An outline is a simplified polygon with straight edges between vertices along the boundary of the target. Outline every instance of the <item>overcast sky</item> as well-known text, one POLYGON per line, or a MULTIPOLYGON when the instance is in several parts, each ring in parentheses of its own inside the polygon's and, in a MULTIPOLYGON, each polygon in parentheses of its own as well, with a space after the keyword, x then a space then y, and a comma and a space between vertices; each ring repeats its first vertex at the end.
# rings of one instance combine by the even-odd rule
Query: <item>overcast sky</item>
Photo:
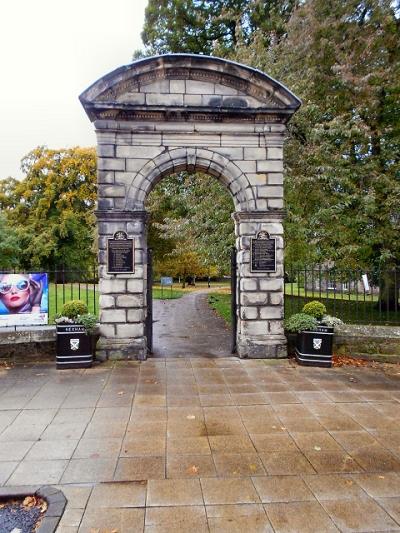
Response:
POLYGON ((0 93, 0 179, 10 176, 21 178, 20 159, 37 145, 46 145, 50 148, 96 145, 93 127, 78 100, 79 94, 100 77, 120 66, 131 62, 133 51, 142 47, 140 36, 147 0, 6 0, 1 3, 0 14, 0 62, 1 70, 0 93))

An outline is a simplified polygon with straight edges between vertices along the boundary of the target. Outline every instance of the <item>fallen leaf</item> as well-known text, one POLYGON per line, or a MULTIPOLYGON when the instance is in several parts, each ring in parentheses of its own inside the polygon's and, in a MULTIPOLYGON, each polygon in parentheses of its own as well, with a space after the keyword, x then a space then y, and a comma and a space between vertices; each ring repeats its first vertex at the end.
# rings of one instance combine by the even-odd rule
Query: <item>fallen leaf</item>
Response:
POLYGON ((40 506, 41 512, 44 513, 47 511, 48 505, 46 501, 44 499, 40 506))
POLYGON ((187 473, 194 474, 198 474, 199 470, 199 467, 198 467, 194 465, 193 465, 187 469, 187 473))
POLYGON ((257 470, 257 465, 255 464, 250 464, 249 466, 251 471, 254 472, 258 471, 257 470))
POLYGON ((32 496, 27 496, 23 501, 23 505, 27 507, 32 507, 36 505, 36 498, 32 496))

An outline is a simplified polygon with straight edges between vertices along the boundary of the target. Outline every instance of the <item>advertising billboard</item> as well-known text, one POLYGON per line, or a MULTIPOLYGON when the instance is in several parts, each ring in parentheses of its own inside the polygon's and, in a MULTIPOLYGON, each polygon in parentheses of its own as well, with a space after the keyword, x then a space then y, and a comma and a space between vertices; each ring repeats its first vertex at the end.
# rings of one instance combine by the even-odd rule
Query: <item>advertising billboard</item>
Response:
POLYGON ((48 277, 47 273, 0 273, 0 327, 13 326, 46 325, 48 322, 48 308, 49 304, 48 293, 48 277))

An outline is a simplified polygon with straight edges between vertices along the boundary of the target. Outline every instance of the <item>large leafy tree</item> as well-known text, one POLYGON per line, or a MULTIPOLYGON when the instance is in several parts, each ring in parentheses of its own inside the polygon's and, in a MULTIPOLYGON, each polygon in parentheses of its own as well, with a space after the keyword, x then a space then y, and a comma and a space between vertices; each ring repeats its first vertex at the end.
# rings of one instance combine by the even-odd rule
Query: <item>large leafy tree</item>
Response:
POLYGON ((286 230, 290 258, 300 257, 304 261, 334 261, 336 266, 356 268, 380 272, 382 287, 383 306, 393 308, 397 297, 396 276, 389 274, 400 265, 400 243, 398 237, 400 226, 400 137, 399 133, 400 49, 398 45, 399 19, 392 2, 384 0, 355 0, 344 2, 336 1, 309 0, 295 12, 288 25, 286 38, 276 47, 270 63, 274 73, 303 98, 303 106, 290 125, 291 133, 286 152, 287 173, 286 192, 289 214, 286 230), (308 244, 304 254, 295 256, 304 239, 308 244))
POLYGON ((3 270, 13 269, 19 266, 19 259, 21 250, 16 230, 12 225, 8 223, 6 216, 2 213, 0 213, 0 268, 3 270))
MULTIPOLYGON (((150 2, 146 20, 147 25, 153 24, 154 34, 145 31, 145 43, 157 52, 184 51, 213 54, 231 58, 261 69, 288 85, 303 101, 303 106, 289 124, 289 136, 285 153, 285 191, 288 216, 285 225, 287 263, 305 264, 333 262, 339 267, 387 271, 398 267, 400 258, 399 230, 400 226, 399 158, 400 150, 399 111, 400 64, 398 38, 400 25, 398 4, 389 0, 307 0, 303 2, 224 2, 171 1, 162 3, 162 8, 156 14, 155 5, 160 2, 150 2), (232 22, 230 32, 224 29, 227 20, 232 22), (184 36, 192 37, 189 46, 184 36), (193 19, 183 20, 187 13, 193 19)), ((383 290, 388 306, 393 306, 397 290, 390 276, 385 278, 383 290)))
POLYGON ((183 52, 225 56, 235 53, 236 48, 239 43, 250 44, 256 31, 261 30, 264 45, 270 44, 271 38, 278 39, 284 34, 284 26, 298 0, 149 0, 145 15, 145 21, 142 37, 144 43, 149 53, 183 52))
POLYGON ((94 240, 95 218, 93 213, 96 196, 96 160, 94 148, 75 148, 59 150, 53 150, 43 147, 38 147, 30 152, 22 161, 22 169, 26 175, 22 181, 10 180, 3 181, 0 188, 0 205, 7 217, 8 223, 14 227, 21 247, 19 262, 23 268, 36 268, 51 269, 62 265, 70 269, 88 269, 95 259, 94 240))

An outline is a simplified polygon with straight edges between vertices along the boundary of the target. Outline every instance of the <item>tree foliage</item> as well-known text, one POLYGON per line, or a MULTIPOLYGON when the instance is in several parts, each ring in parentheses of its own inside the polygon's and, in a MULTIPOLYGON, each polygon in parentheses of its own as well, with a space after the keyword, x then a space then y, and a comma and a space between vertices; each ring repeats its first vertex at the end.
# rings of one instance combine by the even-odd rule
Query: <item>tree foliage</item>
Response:
POLYGON ((96 196, 96 161, 94 148, 78 148, 54 150, 39 146, 22 159, 22 168, 26 176, 22 181, 10 179, 0 181, 0 205, 9 223, 15 230, 20 247, 19 264, 22 268, 35 268, 52 269, 57 265, 72 269, 86 269, 93 261, 95 256, 94 241, 95 218, 93 213, 96 196))
POLYGON ((191 174, 183 172, 162 180, 150 194, 147 206, 151 214, 151 222, 149 236, 149 242, 154 254, 155 262, 166 274, 169 267, 171 276, 177 268, 171 266, 171 261, 175 264, 180 257, 195 266, 194 255, 198 265, 190 274, 200 276, 206 275, 210 272, 222 274, 229 270, 229 259, 230 249, 234 242, 233 223, 231 216, 233 209, 233 202, 227 190, 215 179, 200 173, 191 174))
POLYGON ((213 54, 234 59, 265 71, 284 83, 303 100, 303 106, 289 124, 289 135, 285 152, 285 194, 288 216, 285 224, 286 262, 298 265, 333 262, 338 266, 367 269, 389 269, 400 265, 400 241, 398 237, 400 226, 400 116, 399 95, 400 81, 399 12, 392 0, 307 0, 303 2, 277 0, 273 2, 257 1, 205 2, 193 0, 170 0, 163 2, 149 2, 144 31, 144 43, 155 52, 191 52, 213 54))
POLYGON ((284 26, 298 0, 149 0, 145 13, 145 22, 142 34, 142 39, 149 53, 161 54, 170 52, 175 53, 180 52, 227 56, 234 54, 239 43, 248 46, 252 41, 255 33, 259 31, 263 37, 263 42, 265 46, 269 45, 272 36, 277 41, 285 32, 284 26))
POLYGON ((0 268, 4 270, 12 269, 18 267, 19 258, 21 250, 16 230, 12 225, 8 223, 6 216, 2 213, 0 213, 0 268))

